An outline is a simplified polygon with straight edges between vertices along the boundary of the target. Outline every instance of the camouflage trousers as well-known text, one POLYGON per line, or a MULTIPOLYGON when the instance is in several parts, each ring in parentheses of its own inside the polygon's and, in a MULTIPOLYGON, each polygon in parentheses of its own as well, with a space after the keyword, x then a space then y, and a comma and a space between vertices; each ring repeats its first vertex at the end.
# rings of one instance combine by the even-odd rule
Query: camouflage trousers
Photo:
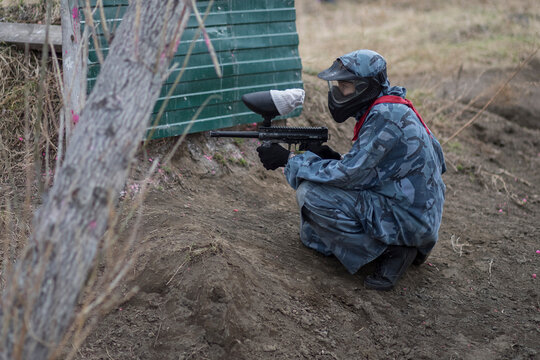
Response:
POLYGON ((326 255, 335 255, 352 275, 364 265, 374 260, 383 253, 387 245, 374 239, 371 235, 366 233, 358 218, 357 211, 357 205, 358 191, 346 190, 322 184, 307 181, 303 181, 297 189, 296 195, 301 214, 300 235, 303 244, 326 255))

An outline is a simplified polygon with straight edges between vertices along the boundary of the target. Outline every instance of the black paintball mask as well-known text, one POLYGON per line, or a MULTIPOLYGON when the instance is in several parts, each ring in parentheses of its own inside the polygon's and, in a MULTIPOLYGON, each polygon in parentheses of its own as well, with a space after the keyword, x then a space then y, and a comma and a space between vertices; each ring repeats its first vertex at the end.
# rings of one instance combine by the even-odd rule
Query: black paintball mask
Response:
POLYGON ((382 87, 378 76, 374 77, 359 77, 350 71, 337 59, 331 67, 318 74, 318 77, 328 81, 329 90, 328 95, 328 106, 333 119, 340 124, 349 118, 365 112, 371 103, 378 97, 382 90, 382 87), (339 82, 343 82, 341 88, 345 89, 345 93, 340 89, 339 82))

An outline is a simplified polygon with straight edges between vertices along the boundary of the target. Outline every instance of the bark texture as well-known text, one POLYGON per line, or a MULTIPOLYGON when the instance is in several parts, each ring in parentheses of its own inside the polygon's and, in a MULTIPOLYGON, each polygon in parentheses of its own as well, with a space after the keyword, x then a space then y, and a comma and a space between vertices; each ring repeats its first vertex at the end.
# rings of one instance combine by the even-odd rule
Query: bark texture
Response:
POLYGON ((56 180, 33 219, 33 234, 29 240, 29 245, 15 266, 4 291, 0 311, 1 340, 0 347, 0 359, 46 359, 60 342, 73 319, 77 300, 95 260, 99 242, 108 227, 109 207, 114 204, 126 179, 129 165, 145 133, 151 112, 158 96, 175 47, 188 19, 192 7, 183 0, 133 1, 116 33, 94 89, 81 113, 66 151, 65 159, 56 180))

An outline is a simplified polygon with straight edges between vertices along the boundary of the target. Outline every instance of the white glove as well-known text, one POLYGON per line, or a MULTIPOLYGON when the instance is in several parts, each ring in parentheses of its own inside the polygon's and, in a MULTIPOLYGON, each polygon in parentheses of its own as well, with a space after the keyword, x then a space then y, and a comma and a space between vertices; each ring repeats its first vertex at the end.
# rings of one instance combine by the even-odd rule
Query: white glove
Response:
POLYGON ((271 97, 280 115, 285 115, 293 111, 297 107, 302 105, 304 101, 305 93, 304 89, 288 89, 286 90, 270 90, 271 97))

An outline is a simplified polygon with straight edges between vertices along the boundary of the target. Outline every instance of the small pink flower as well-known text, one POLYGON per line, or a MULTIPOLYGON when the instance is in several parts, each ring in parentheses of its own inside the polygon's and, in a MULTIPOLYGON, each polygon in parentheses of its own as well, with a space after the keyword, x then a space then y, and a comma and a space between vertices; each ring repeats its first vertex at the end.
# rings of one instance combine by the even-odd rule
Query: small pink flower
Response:
POLYGON ((151 162, 154 160, 151 158, 149 158, 148 161, 151 162))
POLYGON ((19 137, 19 141, 23 141, 24 139, 21 137, 19 137))
POLYGON ((237 209, 232 210, 235 212, 236 212, 240 211, 237 209))
POLYGON ((539 254, 540 254, 540 250, 536 250, 536 253, 539 254))
POLYGON ((498 211, 499 213, 503 213, 503 209, 499 209, 498 211))
POLYGON ((534 278, 535 280, 537 276, 534 272, 532 275, 533 280, 534 278))

